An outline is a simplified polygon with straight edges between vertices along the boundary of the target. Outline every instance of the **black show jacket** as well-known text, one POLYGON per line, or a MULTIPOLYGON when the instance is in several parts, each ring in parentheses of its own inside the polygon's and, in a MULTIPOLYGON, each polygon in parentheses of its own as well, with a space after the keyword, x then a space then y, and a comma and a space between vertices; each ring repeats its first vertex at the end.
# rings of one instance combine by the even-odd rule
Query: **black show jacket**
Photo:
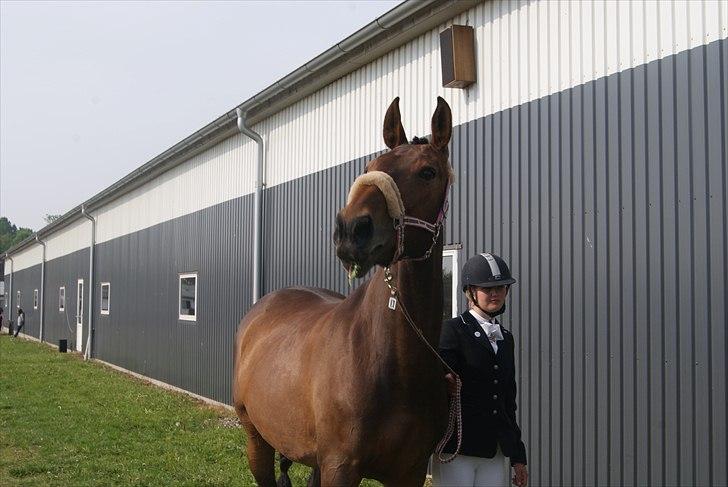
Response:
MULTIPOLYGON (((516 391, 513 335, 501 326, 504 341, 497 341, 498 349, 497 355, 478 321, 467 311, 460 316, 443 322, 439 348, 441 356, 459 376, 462 382, 461 396, 462 412, 462 440, 460 454, 488 458, 494 457, 499 444, 504 455, 509 457, 512 464, 521 463, 526 465, 526 450, 521 438, 521 432, 516 420, 516 391)), ((456 445, 455 434, 444 450, 453 453, 456 445)))

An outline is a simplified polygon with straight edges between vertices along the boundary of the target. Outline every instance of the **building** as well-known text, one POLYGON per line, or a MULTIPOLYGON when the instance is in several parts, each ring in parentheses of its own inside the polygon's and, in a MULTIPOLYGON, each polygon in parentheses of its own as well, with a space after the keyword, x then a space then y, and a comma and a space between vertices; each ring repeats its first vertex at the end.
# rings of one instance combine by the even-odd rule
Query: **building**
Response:
POLYGON ((380 126, 389 101, 400 95, 403 121, 409 135, 426 135, 437 94, 452 105, 455 125, 450 155, 457 177, 446 228, 446 264, 453 285, 450 302, 460 306, 456 272, 468 256, 488 248, 507 258, 518 280, 505 320, 518 342, 519 410, 533 483, 559 485, 719 485, 728 483, 726 390, 728 237, 727 173, 728 108, 728 2, 720 1, 431 1, 402 4, 236 108, 264 145, 262 178, 257 178, 258 144, 237 129, 238 114, 234 108, 7 252, 5 271, 11 310, 20 304, 27 312, 26 333, 53 344, 65 337, 76 350, 91 350, 92 357, 221 402, 230 402, 233 336, 239 319, 251 305, 254 291, 262 294, 288 285, 313 285, 347 292, 347 282, 330 244, 334 216, 361 167, 384 149, 380 126), (474 27, 477 82, 464 89, 442 88, 440 32, 454 23, 474 27), (260 268, 255 272, 255 181, 261 180, 260 268))

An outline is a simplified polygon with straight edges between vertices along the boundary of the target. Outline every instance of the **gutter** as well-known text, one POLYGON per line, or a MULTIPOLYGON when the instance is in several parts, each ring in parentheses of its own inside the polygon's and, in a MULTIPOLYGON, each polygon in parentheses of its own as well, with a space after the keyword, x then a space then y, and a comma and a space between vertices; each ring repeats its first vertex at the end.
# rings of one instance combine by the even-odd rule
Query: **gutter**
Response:
POLYGON ((96 229, 96 220, 88 214, 84 205, 81 205, 81 215, 91 221, 91 241, 89 253, 89 282, 88 313, 88 328, 87 341, 83 359, 87 360, 91 358, 93 341, 92 338, 94 329, 93 322, 93 299, 95 290, 94 289, 94 256, 96 229))
POLYGON ((44 299, 45 277, 46 249, 46 242, 42 241, 36 233, 35 237, 35 241, 43 247, 41 267, 41 273, 40 296, 39 298, 40 302, 40 318, 39 341, 43 343, 44 322, 44 299))
MULTIPOLYGON (((46 235, 75 221, 81 216, 81 208, 92 209, 98 208, 122 196, 188 159, 238 132, 236 125, 238 108, 244 113, 246 126, 251 126, 401 45, 482 2, 484 0, 408 0, 389 11, 236 107, 230 110, 80 205, 72 209, 54 222, 39 230, 38 234, 46 235)), ((30 244, 33 240, 32 236, 7 251, 12 254, 30 244)))
POLYGON ((246 135, 255 141, 258 147, 258 162, 256 172, 256 176, 254 202, 254 221, 253 232, 254 236, 253 257, 254 264, 253 269, 253 290, 252 303, 254 304, 261 298, 262 266, 262 258, 261 254, 262 242, 262 192, 264 185, 263 180, 264 158, 264 143, 260 135, 247 126, 247 112, 243 112, 241 108, 236 108, 237 122, 237 126, 240 132, 246 135))

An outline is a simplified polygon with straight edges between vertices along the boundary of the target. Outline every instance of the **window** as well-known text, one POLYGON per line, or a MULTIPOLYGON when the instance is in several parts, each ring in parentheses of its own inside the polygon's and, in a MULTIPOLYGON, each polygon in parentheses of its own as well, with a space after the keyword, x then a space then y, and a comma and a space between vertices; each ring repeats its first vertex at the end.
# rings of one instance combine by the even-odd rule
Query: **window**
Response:
POLYGON ((197 273, 190 273, 186 274, 180 274, 179 279, 179 319, 187 321, 196 321, 197 311, 197 273))
POLYGON ((22 294, 20 290, 18 290, 16 295, 17 299, 16 302, 16 306, 17 308, 21 308, 21 302, 22 294))
POLYGON ((100 303, 101 307, 100 312, 103 315, 109 315, 110 307, 110 283, 101 283, 101 298, 100 303))
POLYGON ((38 308, 38 289, 34 289, 33 300, 33 309, 37 310, 38 308))
POLYGON ((65 310, 65 287, 60 287, 59 290, 59 312, 64 312, 65 310))
POLYGON ((458 309, 459 271, 457 259, 457 250, 443 250, 443 319, 449 319, 458 315, 458 309))

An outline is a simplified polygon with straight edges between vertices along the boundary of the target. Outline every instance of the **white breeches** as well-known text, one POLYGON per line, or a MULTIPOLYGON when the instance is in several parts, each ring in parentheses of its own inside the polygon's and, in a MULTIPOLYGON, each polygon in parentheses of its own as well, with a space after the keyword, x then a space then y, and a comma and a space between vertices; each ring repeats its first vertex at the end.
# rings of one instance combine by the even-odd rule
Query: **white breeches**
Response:
POLYGON ((510 472, 509 459, 504 456, 499 449, 494 458, 485 458, 459 455, 450 463, 440 463, 434 457, 432 463, 433 487, 510 487, 510 472))

